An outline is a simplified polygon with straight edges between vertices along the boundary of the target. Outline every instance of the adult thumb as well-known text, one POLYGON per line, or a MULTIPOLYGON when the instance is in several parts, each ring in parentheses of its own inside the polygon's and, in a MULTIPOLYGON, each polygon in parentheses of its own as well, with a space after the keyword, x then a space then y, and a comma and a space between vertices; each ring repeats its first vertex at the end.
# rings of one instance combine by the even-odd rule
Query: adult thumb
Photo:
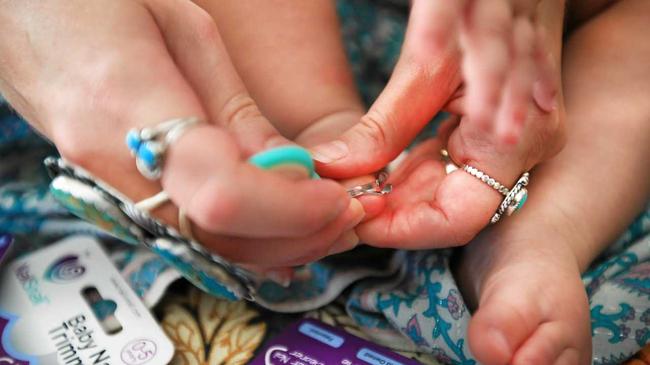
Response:
POLYGON ((413 17, 420 16, 413 10, 401 56, 387 85, 370 109, 357 123, 336 140, 316 146, 311 150, 320 175, 336 178, 346 178, 374 172, 385 166, 402 152, 412 141, 419 132, 447 102, 460 83, 459 60, 458 50, 453 47, 442 49, 436 46, 426 32, 418 27, 425 21, 414 21, 413 17))

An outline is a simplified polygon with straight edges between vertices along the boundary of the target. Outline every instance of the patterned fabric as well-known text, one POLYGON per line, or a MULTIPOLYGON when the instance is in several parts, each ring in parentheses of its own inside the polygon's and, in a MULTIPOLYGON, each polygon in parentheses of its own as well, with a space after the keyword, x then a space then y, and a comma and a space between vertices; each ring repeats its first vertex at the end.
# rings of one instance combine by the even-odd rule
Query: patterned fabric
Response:
MULTIPOLYGON (((52 146, 42 139, 6 107, 0 107, 0 231, 17 235, 16 247, 22 252, 34 249, 66 235, 84 233, 99 236, 111 253, 114 261, 132 287, 150 307, 155 308, 166 331, 177 345, 176 363, 201 364, 205 363, 244 364, 263 339, 297 316, 275 312, 302 312, 332 323, 429 364, 435 364, 434 358, 442 364, 476 364, 467 346, 465 335, 470 315, 449 268, 451 250, 411 252, 363 248, 327 259, 300 269, 294 282, 288 289, 269 282, 260 287, 258 304, 225 301, 200 293, 182 281, 170 287, 181 275, 165 264, 164 260, 145 249, 123 243, 71 215, 56 202, 48 190, 49 181, 41 163, 46 156, 57 154, 52 146), (274 310, 268 312, 257 305, 274 310)), ((619 241, 613 244, 583 277, 590 300, 593 333, 595 365, 621 364, 650 341, 650 209, 637 219, 619 241)), ((400 49, 407 17, 406 6, 400 1, 382 1, 357 0, 338 2, 347 50, 364 100, 372 102, 387 81, 400 49)), ((627 364, 639 365, 649 362, 646 350, 627 364)))
POLYGON ((178 350, 171 364, 225 364, 236 365, 245 364, 252 359, 255 351, 260 345, 266 334, 266 326, 264 322, 250 323, 260 316, 260 312, 243 301, 232 302, 210 296, 197 290, 191 290, 189 295, 168 295, 160 307, 163 328, 178 350))
POLYGON ((650 365, 650 346, 647 346, 644 348, 631 359, 626 362, 625 361, 625 365, 650 365))

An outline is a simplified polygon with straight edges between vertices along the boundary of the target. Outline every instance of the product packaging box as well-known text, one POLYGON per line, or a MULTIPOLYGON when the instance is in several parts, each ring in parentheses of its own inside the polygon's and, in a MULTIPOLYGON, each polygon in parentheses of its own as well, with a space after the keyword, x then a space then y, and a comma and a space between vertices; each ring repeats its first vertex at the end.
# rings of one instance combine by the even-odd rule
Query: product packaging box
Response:
POLYGON ((75 236, 9 262, 2 262, 0 273, 0 364, 33 365, 37 364, 50 365, 58 364, 67 365, 160 365, 169 363, 174 353, 173 346, 149 311, 126 283, 99 244, 91 237, 75 236))
POLYGON ((415 361, 404 357, 380 346, 359 338, 341 330, 312 319, 304 319, 292 325, 276 337, 272 339, 253 361, 250 365, 420 365, 415 361))

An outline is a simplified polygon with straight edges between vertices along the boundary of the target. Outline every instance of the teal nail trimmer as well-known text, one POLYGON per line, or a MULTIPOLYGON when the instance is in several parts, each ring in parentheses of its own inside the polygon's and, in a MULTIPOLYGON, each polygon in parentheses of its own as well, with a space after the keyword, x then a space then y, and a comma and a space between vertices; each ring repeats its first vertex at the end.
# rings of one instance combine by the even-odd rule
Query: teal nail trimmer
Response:
POLYGON ((309 152, 304 148, 297 146, 288 145, 274 148, 261 152, 250 157, 249 162, 254 165, 264 170, 297 171, 301 173, 306 172, 309 177, 316 180, 320 177, 316 174, 313 160, 309 152))

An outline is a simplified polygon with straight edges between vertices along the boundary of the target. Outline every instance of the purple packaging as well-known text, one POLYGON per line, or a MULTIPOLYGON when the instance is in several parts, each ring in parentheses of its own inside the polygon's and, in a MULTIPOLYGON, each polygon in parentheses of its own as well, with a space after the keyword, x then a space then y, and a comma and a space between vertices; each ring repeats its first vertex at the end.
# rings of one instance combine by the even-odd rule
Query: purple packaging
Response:
POLYGON ((359 338, 341 330, 312 319, 304 319, 291 325, 279 335, 271 340, 267 345, 249 365, 418 365, 418 362, 404 357, 380 346, 359 338))
POLYGON ((0 262, 1 262, 8 252, 12 244, 13 240, 12 236, 4 234, 0 234, 0 262))
MULTIPOLYGON (((13 354, 16 352, 9 346, 4 346, 0 341, 0 364, 30 365, 30 361, 21 360, 13 354)), ((7 254, 13 242, 12 236, 5 234, 0 234, 0 263, 2 263, 3 259, 7 254)), ((6 330, 10 325, 10 317, 5 318, 1 309, 0 310, 0 334, 4 334, 6 330)))

